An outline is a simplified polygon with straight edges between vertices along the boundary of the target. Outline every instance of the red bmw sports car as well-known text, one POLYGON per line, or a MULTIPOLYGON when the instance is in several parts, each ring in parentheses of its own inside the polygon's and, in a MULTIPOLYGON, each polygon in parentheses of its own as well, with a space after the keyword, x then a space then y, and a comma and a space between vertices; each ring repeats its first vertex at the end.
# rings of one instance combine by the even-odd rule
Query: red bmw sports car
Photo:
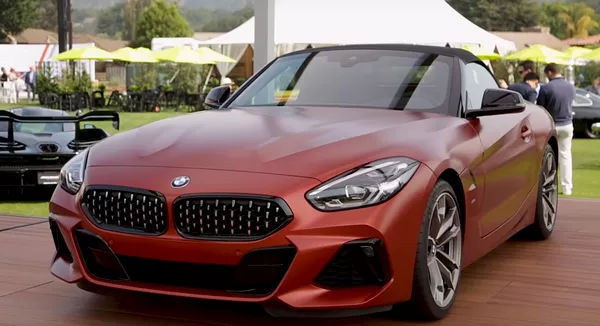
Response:
POLYGON ((107 138, 74 157, 65 166, 50 204, 50 224, 56 248, 50 271, 58 278, 95 292, 112 288, 195 298, 260 303, 274 316, 346 315, 371 313, 409 305, 414 313, 428 319, 442 319, 453 305, 463 269, 521 230, 534 239, 546 239, 554 229, 557 213, 557 143, 552 119, 543 108, 524 101, 520 94, 500 88, 487 67, 469 52, 452 48, 403 45, 353 45, 304 50, 280 56, 231 94, 229 87, 216 87, 204 102, 215 109, 163 120, 107 138))

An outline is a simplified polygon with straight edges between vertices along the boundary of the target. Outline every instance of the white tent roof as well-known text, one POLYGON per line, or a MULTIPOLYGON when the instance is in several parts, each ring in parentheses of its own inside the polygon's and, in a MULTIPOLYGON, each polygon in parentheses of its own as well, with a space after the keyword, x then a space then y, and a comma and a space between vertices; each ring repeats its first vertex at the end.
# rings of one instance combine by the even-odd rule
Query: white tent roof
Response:
MULTIPOLYGON (((274 36, 276 44, 363 44, 398 43, 415 44, 460 46, 467 44, 475 44, 492 49, 496 46, 501 54, 515 50, 515 43, 503 39, 477 26, 458 13, 444 0, 275 0, 275 11, 274 36)), ((254 44, 254 18, 251 18, 240 26, 225 34, 201 43, 208 44, 254 44)))

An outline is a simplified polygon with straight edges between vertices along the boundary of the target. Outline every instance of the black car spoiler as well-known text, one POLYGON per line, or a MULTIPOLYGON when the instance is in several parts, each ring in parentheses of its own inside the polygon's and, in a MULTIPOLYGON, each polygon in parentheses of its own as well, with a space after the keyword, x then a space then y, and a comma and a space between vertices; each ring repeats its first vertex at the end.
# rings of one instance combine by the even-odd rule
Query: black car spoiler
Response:
POLYGON ((75 123, 75 134, 74 143, 79 143, 80 131, 81 131, 80 124, 81 122, 90 121, 113 121, 112 125, 114 129, 119 130, 120 126, 120 121, 119 114, 115 111, 95 111, 89 112, 83 115, 73 116, 22 116, 6 110, 0 110, 0 121, 8 121, 7 142, 9 147, 12 145, 18 145, 14 139, 14 122, 45 123, 51 122, 60 123, 75 123))

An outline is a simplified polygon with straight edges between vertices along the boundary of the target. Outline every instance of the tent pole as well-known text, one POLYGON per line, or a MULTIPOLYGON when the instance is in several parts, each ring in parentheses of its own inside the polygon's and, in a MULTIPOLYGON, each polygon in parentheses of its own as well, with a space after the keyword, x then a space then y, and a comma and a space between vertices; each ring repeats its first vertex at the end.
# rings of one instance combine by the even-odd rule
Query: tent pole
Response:
POLYGON ((275 0, 259 0, 254 2, 255 27, 254 36, 254 73, 256 73, 275 58, 274 24, 275 20, 275 0))

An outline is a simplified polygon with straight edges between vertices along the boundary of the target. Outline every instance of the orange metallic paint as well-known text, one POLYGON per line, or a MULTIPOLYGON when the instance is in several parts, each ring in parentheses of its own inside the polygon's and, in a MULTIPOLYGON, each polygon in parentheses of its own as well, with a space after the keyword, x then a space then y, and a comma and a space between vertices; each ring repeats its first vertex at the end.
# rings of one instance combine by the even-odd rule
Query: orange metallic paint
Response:
POLYGON ((543 145, 552 134, 552 123, 539 107, 529 106, 524 113, 487 117, 471 120, 420 112, 363 109, 274 107, 208 111, 165 120, 111 137, 97 144, 91 149, 83 189, 89 185, 120 185, 158 191, 166 197, 168 207, 176 197, 186 193, 246 193, 278 196, 285 200, 294 213, 294 220, 281 230, 266 238, 250 242, 205 241, 184 239, 174 230, 170 208, 168 232, 159 236, 139 236, 103 230, 92 224, 83 214, 79 205, 83 190, 73 197, 57 186, 49 207, 74 258, 72 264, 56 256, 50 269, 55 276, 67 282, 89 282, 97 286, 198 298, 281 304, 298 309, 330 308, 364 308, 389 305, 410 299, 417 242, 422 217, 431 190, 441 174, 450 169, 460 178, 464 196, 465 224, 463 264, 467 266, 533 221, 537 185, 528 174, 533 173, 537 176, 543 145), (175 287, 96 280, 87 272, 75 247, 72 231, 77 226, 102 236, 116 253, 154 259, 202 263, 237 264, 242 255, 255 248, 292 244, 299 250, 284 279, 272 294, 262 297, 175 287), (336 212, 319 212, 305 200, 305 193, 322 182, 350 169, 374 160, 394 156, 408 156, 423 163, 408 184, 390 200, 377 206, 336 212), (344 242, 370 237, 382 238, 389 254, 393 277, 385 286, 333 290, 314 285, 315 278, 344 242), (534 132, 533 141, 523 145, 519 132, 522 124, 528 124, 534 132), (188 175, 192 180, 186 188, 176 189, 169 187, 174 177, 188 175), (513 194, 508 200, 500 200, 498 194, 513 194))

